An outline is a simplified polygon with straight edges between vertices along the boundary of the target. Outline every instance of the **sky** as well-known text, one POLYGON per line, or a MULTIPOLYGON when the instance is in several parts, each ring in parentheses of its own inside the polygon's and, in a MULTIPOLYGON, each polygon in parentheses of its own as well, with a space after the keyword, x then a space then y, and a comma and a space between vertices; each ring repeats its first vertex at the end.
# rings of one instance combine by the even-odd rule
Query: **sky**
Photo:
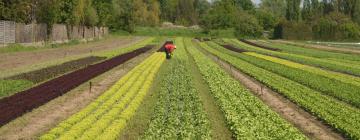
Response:
POLYGON ((254 3, 259 4, 261 1, 262 0, 252 0, 254 3))

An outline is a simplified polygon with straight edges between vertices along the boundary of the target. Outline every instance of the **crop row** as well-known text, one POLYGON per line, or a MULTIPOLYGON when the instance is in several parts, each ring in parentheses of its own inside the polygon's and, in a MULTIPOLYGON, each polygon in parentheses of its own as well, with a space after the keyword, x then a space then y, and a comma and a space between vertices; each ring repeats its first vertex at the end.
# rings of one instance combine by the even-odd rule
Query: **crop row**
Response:
POLYGON ((28 88, 34 85, 34 83, 30 81, 26 80, 2 80, 1 78, 0 83, 0 99, 4 97, 8 96, 12 94, 28 88))
POLYGON ((234 79, 216 64, 195 48, 193 46, 190 39, 186 39, 186 44, 189 51, 199 68, 203 78, 209 86, 210 90, 224 113, 228 124, 236 139, 307 139, 304 135, 274 112, 260 100, 251 93, 236 80, 234 79))
MULTIPOLYGON (((283 51, 280 53, 278 54, 291 54, 292 57, 307 59, 311 60, 315 62, 321 62, 325 64, 330 64, 349 67, 360 69, 360 64, 355 60, 351 60, 343 59, 343 57, 336 57, 336 58, 328 56, 328 57, 323 56, 322 58, 321 55, 317 56, 311 55, 307 55, 307 53, 300 53, 303 52, 298 50, 301 49, 305 49, 307 48, 295 47, 291 47, 293 48, 288 48, 283 51)), ((229 40, 237 44, 241 44, 243 43, 237 40, 229 40)), ((265 42, 268 45, 274 45, 272 44, 267 43, 269 42, 262 41, 260 42, 265 42)), ((335 56, 341 56, 342 54, 343 53, 339 53, 339 54, 335 56)), ((316 50, 311 50, 314 52, 318 51, 315 49, 316 50)), ((318 52, 318 54, 321 54, 321 52, 318 52)), ((348 54, 343 54, 345 55, 350 55, 348 54)), ((257 41, 259 42, 261 41, 257 41)), ((306 50, 305 52, 307 52, 306 50)), ((355 54, 354 56, 356 56, 355 54)))
POLYGON ((250 52, 247 52, 246 55, 237 55, 240 59, 240 57, 244 60, 257 66, 273 72, 290 79, 295 81, 326 94, 330 95, 334 97, 349 103, 357 107, 360 107, 360 83, 354 82, 354 78, 350 78, 342 77, 335 75, 336 73, 327 72, 323 70, 306 66, 285 60, 269 56, 267 56, 250 52))
POLYGON ((270 42, 272 43, 263 41, 261 43, 265 44, 272 47, 280 49, 285 52, 296 54, 304 55, 306 56, 318 58, 333 58, 339 60, 347 60, 356 61, 360 61, 360 59, 359 55, 353 54, 348 54, 336 52, 332 52, 321 50, 309 48, 298 47, 293 45, 287 44, 278 43, 270 42))
POLYGON ((61 123, 39 139, 62 139, 66 140, 77 139, 116 139, 119 134, 126 124, 126 123, 133 115, 145 96, 160 66, 164 60, 164 58, 161 53, 156 53, 147 59, 128 73, 110 88, 84 109, 69 118, 61 123))
POLYGON ((121 54, 128 52, 130 52, 143 47, 147 45, 152 43, 154 41, 158 39, 159 38, 152 37, 150 37, 146 39, 132 45, 128 45, 130 46, 123 48, 125 47, 123 47, 116 49, 108 51, 97 53, 96 56, 103 57, 105 57, 110 58, 118 55, 121 54))
POLYGON ((225 39, 223 40, 227 43, 235 44, 238 47, 249 51, 253 51, 262 54, 269 55, 289 60, 304 64, 318 67, 327 69, 338 72, 360 76, 360 67, 354 67, 354 65, 342 63, 343 62, 338 62, 331 60, 317 58, 296 54, 292 54, 284 52, 280 52, 265 50, 266 49, 257 48, 252 46, 233 39, 225 39))
POLYGON ((189 61, 185 51, 182 38, 176 38, 177 51, 175 55, 167 65, 166 72, 164 76, 164 81, 161 82, 159 96, 154 113, 150 122, 149 127, 144 134, 143 139, 210 139, 210 124, 198 95, 198 91, 193 86, 189 68, 189 61))
POLYGON ((333 72, 326 71, 321 69, 308 66, 286 60, 278 58, 255 53, 251 52, 238 53, 227 50, 214 43, 209 42, 208 44, 214 48, 228 54, 241 59, 247 62, 277 74, 283 76, 292 80, 300 83, 315 90, 319 91, 325 94, 330 95, 340 100, 344 101, 357 107, 360 107, 360 84, 353 79, 359 79, 351 76, 349 78, 345 75, 333 72))
POLYGON ((3 125, 16 118, 48 102, 53 99, 64 94, 91 79, 117 66, 124 63, 129 60, 151 49, 150 47, 144 47, 134 51, 123 54, 93 65, 88 66, 85 68, 74 71, 51 80, 38 85, 32 88, 18 93, 11 96, 0 99, 0 125, 3 125))
POLYGON ((331 97, 324 95, 305 86, 286 78, 276 74, 264 69, 257 67, 254 65, 240 59, 227 54, 210 47, 205 44, 201 46, 211 53, 226 61, 234 66, 241 71, 254 78, 271 88, 275 91, 283 95, 303 108, 312 113, 320 119, 321 119, 325 122, 344 134, 351 139, 360 139, 360 130, 359 132, 360 124, 357 122, 360 122, 360 113, 359 109, 350 106, 344 103, 335 100, 331 97))

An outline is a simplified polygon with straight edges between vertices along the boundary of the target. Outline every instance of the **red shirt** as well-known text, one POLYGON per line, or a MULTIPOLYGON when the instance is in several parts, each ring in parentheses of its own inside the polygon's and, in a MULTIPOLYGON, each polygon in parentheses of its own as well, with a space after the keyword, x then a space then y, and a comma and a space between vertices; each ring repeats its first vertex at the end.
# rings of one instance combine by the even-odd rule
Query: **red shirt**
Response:
POLYGON ((165 48, 171 53, 175 50, 173 49, 176 49, 176 46, 172 44, 168 44, 164 46, 166 47, 165 48))

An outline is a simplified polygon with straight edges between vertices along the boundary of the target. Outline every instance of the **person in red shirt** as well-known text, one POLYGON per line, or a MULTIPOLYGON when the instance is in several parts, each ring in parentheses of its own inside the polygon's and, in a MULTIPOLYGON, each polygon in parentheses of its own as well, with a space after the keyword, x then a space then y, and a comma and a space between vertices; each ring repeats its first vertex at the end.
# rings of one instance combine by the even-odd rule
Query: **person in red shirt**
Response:
POLYGON ((167 41, 164 46, 166 54, 166 58, 169 59, 170 59, 173 54, 173 52, 176 48, 176 47, 173 43, 172 41, 167 41))

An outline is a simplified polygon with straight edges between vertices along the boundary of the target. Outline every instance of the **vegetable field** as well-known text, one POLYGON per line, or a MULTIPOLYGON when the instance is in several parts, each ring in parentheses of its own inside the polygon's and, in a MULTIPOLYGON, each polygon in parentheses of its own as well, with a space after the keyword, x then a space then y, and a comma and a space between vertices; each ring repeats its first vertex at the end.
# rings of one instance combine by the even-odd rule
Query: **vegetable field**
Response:
POLYGON ((78 140, 105 140, 128 139, 163 140, 184 139, 188 140, 229 139, 243 140, 252 139, 296 140, 317 139, 360 139, 360 56, 351 53, 306 47, 300 45, 264 40, 241 40, 225 38, 211 39, 196 39, 188 37, 144 37, 143 40, 123 48, 118 48, 110 51, 98 52, 83 58, 66 62, 61 64, 0 79, 0 139, 78 140), (165 52, 159 52, 164 42, 172 40, 176 48, 172 54, 171 59, 166 59, 165 52), (66 106, 54 114, 41 114, 50 117, 38 118, 39 122, 29 121, 31 117, 39 115, 42 109, 46 111, 57 109, 57 103, 66 106), (275 105, 287 105, 291 110, 282 110, 275 105), (14 138, 13 133, 19 131, 18 134, 27 136, 14 138), (296 120, 298 116, 290 114, 301 114, 304 121, 296 120), (263 96, 270 93, 274 96, 263 96), (73 107, 76 111, 68 109, 73 107), (82 105, 78 104, 87 101, 82 105))

